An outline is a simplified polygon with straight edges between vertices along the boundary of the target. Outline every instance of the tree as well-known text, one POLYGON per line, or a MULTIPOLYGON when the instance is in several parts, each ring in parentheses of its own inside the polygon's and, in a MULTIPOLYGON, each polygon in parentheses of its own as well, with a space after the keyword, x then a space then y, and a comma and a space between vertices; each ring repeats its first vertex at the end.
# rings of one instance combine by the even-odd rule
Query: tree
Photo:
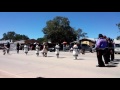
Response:
POLYGON ((87 33, 83 32, 83 30, 79 28, 80 29, 76 30, 77 38, 78 42, 81 38, 89 37, 87 35, 86 37, 87 33))
POLYGON ((120 23, 116 24, 116 27, 117 25, 120 32, 120 23))
POLYGON ((4 33, 3 36, 2 40, 9 40, 7 39, 14 40, 28 40, 30 38, 28 36, 24 35, 17 34, 13 31, 9 31, 11 32, 4 33))
POLYGON ((42 45, 42 43, 47 41, 46 38, 42 37, 44 38, 37 38, 37 42, 38 40, 40 44, 41 43, 42 45))
POLYGON ((116 36, 118 37, 115 39, 120 40, 120 36, 116 36))
POLYGON ((74 29, 70 26, 70 21, 67 19, 69 18, 63 17, 58 16, 56 17, 52 20, 47 21, 46 23, 46 27, 42 28, 44 29, 42 30, 45 35, 43 36, 49 40, 51 40, 51 42, 55 43, 59 42, 57 43, 61 43, 65 41, 69 43, 70 42, 76 40, 76 33, 74 29))
POLYGON ((3 38, 2 39, 8 40, 8 39, 12 40, 11 39, 13 40, 15 36, 16 33, 13 31, 11 31, 3 34, 3 38))

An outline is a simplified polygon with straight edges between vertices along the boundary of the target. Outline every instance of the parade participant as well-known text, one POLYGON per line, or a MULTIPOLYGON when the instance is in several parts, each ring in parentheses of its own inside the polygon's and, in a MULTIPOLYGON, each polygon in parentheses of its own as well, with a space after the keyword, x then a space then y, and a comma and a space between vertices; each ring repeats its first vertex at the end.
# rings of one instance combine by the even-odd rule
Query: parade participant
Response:
POLYGON ((40 48, 37 43, 36 46, 36 51, 35 52, 37 56, 39 56, 39 52, 40 48))
POLYGON ((43 46, 43 50, 42 51, 43 57, 47 57, 48 47, 46 43, 44 43, 43 46))
POLYGON ((106 46, 104 53, 106 54, 103 54, 103 57, 106 65, 108 65, 110 61, 110 56, 109 58, 110 55, 108 47, 109 47, 109 42, 108 37, 104 35, 103 38, 104 39, 107 41, 107 48, 106 46))
POLYGON ((19 50, 20 46, 18 42, 16 48, 17 46, 17 53, 19 53, 19 50))
POLYGON ((77 59, 78 55, 79 51, 78 53, 78 47, 76 43, 75 43, 73 47, 73 53, 74 59, 77 59))
POLYGON ((56 44, 55 49, 55 53, 57 57, 58 59, 59 57, 59 48, 60 50, 59 44, 56 44))
POLYGON ((3 55, 5 55, 7 50, 7 48, 5 44, 3 50, 3 55))
POLYGON ((24 51, 27 56, 28 53, 28 47, 26 43, 24 46, 24 51))
POLYGON ((112 39, 110 38, 108 38, 108 45, 109 57, 110 61, 113 61, 114 59, 114 44, 112 39))
POLYGON ((10 44, 11 43, 7 42, 7 47, 6 45, 7 49, 7 54, 9 54, 10 48, 10 44))
POLYGON ((99 34, 99 37, 96 43, 96 49, 97 55, 98 63, 97 67, 105 67, 105 64, 106 63, 107 65, 108 63, 106 59, 106 57, 105 59, 106 61, 105 62, 104 64, 102 57, 102 56, 107 57, 106 49, 107 47, 107 43, 106 39, 104 39, 102 34, 99 34))

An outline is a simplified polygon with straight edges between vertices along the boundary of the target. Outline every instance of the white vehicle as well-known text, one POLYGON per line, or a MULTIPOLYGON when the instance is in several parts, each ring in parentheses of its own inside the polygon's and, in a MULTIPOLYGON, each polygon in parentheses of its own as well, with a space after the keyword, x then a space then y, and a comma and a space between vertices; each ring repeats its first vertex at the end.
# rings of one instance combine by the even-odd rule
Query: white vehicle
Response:
POLYGON ((120 44, 115 44, 114 49, 115 54, 120 53, 120 44))

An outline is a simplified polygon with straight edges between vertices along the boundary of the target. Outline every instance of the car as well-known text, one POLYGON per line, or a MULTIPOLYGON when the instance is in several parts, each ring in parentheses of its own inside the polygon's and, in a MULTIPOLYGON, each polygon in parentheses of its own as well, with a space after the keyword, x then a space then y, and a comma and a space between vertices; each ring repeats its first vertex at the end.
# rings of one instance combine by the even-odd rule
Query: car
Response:
POLYGON ((53 47, 49 48, 48 47, 48 51, 53 52, 55 52, 55 48, 53 47))
POLYGON ((115 44, 114 49, 115 54, 120 53, 120 44, 115 44))
POLYGON ((88 51, 92 53, 92 47, 88 46, 90 45, 85 44, 81 44, 81 49, 85 49, 85 51, 88 51))
POLYGON ((0 49, 4 49, 4 47, 2 46, 0 46, 0 49))

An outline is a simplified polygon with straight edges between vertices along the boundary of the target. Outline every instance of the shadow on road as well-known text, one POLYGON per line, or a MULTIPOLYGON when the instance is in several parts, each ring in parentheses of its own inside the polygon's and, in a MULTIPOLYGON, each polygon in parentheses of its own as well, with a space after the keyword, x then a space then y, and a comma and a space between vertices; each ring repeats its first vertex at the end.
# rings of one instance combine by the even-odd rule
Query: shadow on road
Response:
POLYGON ((113 65, 115 64, 111 65, 104 66, 107 67, 117 67, 117 65, 113 65))
POLYGON ((86 59, 79 58, 77 59, 74 60, 84 60, 86 59))
POLYGON ((114 62, 120 62, 120 59, 115 59, 114 62))

